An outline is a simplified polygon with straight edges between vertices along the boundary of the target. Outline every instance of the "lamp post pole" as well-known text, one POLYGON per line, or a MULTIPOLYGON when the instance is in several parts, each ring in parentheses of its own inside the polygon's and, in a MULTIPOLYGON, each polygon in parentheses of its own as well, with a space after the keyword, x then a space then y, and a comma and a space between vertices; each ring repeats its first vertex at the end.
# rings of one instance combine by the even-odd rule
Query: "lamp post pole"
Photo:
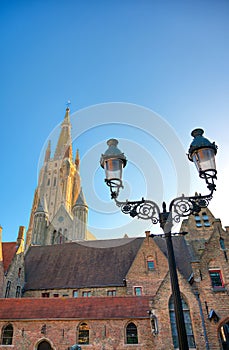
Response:
POLYGON ((167 248, 168 260, 169 269, 171 286, 174 305, 176 324, 178 337, 179 347, 180 350, 187 350, 189 349, 185 324, 182 305, 182 300, 181 298, 179 285, 176 266, 175 258, 172 240, 171 227, 172 229, 171 213, 166 211, 166 205, 164 201, 163 206, 163 211, 160 215, 160 225, 163 230, 167 248))
POLYGON ((107 140, 108 148, 105 153, 101 155, 100 163, 106 174, 105 182, 110 187, 111 197, 124 214, 128 214, 132 217, 137 217, 144 220, 151 220, 153 224, 159 223, 163 231, 167 247, 168 261, 170 276, 176 323, 179 347, 180 350, 187 350, 189 349, 181 298, 173 246, 172 239, 172 235, 171 231, 174 223, 178 223, 182 217, 187 217, 193 214, 198 214, 202 208, 206 208, 212 198, 213 193, 216 189, 214 182, 217 173, 215 163, 215 156, 217 152, 217 147, 214 142, 212 144, 209 140, 202 136, 204 132, 202 129, 194 129, 191 134, 194 138, 190 146, 188 156, 189 160, 195 163, 197 169, 200 177, 204 179, 210 192, 209 194, 205 195, 185 196, 183 195, 172 200, 167 211, 165 202, 163 205, 163 211, 161 212, 158 206, 155 202, 143 198, 139 201, 128 201, 122 202, 117 199, 121 188, 123 188, 122 181, 122 171, 127 162, 125 155, 117 147, 118 141, 114 139, 107 140))

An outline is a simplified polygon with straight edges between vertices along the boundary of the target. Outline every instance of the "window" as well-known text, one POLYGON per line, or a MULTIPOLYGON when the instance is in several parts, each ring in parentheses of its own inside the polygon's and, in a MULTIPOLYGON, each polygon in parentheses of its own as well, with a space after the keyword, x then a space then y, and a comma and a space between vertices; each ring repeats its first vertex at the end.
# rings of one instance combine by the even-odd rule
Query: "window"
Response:
POLYGON ((47 184, 48 187, 50 184, 50 179, 48 179, 47 184))
POLYGON ((126 327, 126 344, 138 344, 138 336, 137 329, 136 325, 132 322, 130 322, 126 327))
POLYGON ((227 350, 229 347, 229 322, 226 323, 220 327, 220 338, 223 350, 227 350))
POLYGON ((78 297, 78 290, 73 290, 73 296, 74 298, 78 297))
POLYGON ((5 298, 8 298, 9 296, 11 284, 11 281, 8 281, 7 283, 5 295, 5 298))
POLYGON ((21 268, 19 268, 18 271, 18 278, 22 277, 21 276, 21 268))
POLYGON ((226 249, 224 240, 221 236, 219 240, 220 242, 220 246, 222 250, 225 250, 226 249))
POLYGON ((134 287, 134 295, 139 296, 143 295, 142 294, 142 287, 134 287))
MULTIPOLYGON (((187 303, 182 298, 182 307, 184 316, 185 326, 187 334, 189 348, 195 348, 195 342, 192 327, 191 319, 189 309, 187 303)), ((169 303, 170 322, 171 326, 173 342, 174 348, 179 348, 178 339, 177 329, 176 325, 175 314, 174 306, 173 297, 171 297, 169 303)))
POLYGON ((54 297, 59 297, 59 294, 58 293, 54 293, 53 296, 54 297))
POLYGON ((3 345, 12 345, 13 335, 13 326, 10 324, 7 325, 2 328, 1 343, 3 345))
POLYGON ((201 219, 199 215, 195 215, 196 226, 198 227, 202 227, 201 219))
POLYGON ((85 323, 81 323, 79 326, 78 339, 78 343, 81 344, 89 344, 89 328, 87 324, 85 323))
POLYGON ((203 213, 202 216, 204 222, 204 226, 206 227, 210 227, 210 224, 208 215, 205 214, 207 213, 203 213))
POLYGON ((209 270, 209 272, 210 276, 213 289, 218 289, 216 288, 224 287, 224 285, 221 272, 221 271, 216 269, 214 270, 209 270))
POLYGON ((37 350, 52 350, 52 346, 51 348, 50 342, 49 344, 47 341, 44 341, 40 342, 37 348, 37 350))
POLYGON ((21 295, 21 287, 19 286, 17 286, 16 291, 16 298, 19 298, 21 295))
POLYGON ((53 184, 54 188, 56 185, 56 177, 54 177, 53 184))
POLYGON ((82 296, 85 297, 91 297, 91 291, 84 291, 83 293, 82 291, 82 296))
POLYGON ((148 259, 147 262, 148 271, 153 271, 155 268, 154 260, 150 259, 148 259))
POLYGON ((108 290, 107 292, 107 296, 116 296, 116 290, 108 290))
POLYGON ((49 298, 50 295, 49 292, 44 292, 43 294, 42 292, 42 297, 45 298, 49 298))
POLYGON ((55 244, 56 242, 57 232, 58 231, 54 230, 52 236, 52 244, 55 244))

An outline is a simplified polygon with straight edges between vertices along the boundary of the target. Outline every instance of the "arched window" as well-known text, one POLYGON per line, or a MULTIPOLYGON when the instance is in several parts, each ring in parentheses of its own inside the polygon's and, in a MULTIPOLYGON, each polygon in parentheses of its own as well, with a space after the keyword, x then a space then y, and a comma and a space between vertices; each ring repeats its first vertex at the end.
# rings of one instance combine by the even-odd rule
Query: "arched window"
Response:
POLYGON ((220 338, 223 350, 228 350, 229 348, 229 320, 227 323, 223 324, 220 328, 220 338))
MULTIPOLYGON (((195 342, 193 333, 191 320, 190 313, 188 306, 184 299, 182 299, 182 306, 184 317, 185 325, 188 341, 189 348, 195 348, 195 342)), ((170 322, 171 326, 174 348, 179 348, 178 339, 177 329, 176 325, 175 314, 173 297, 171 297, 169 303, 170 322)))
POLYGON ((81 344, 89 344, 89 328, 87 324, 88 323, 82 323, 79 325, 78 338, 78 343, 81 344))
POLYGON ((7 325, 2 328, 1 343, 3 345, 12 345, 13 335, 13 326, 10 324, 7 325))
POLYGON ((52 350, 52 348, 49 342, 48 342, 44 340, 45 341, 41 341, 38 346, 37 349, 38 350, 52 350))
POLYGON ((137 326, 132 322, 130 322, 126 327, 126 344, 138 344, 138 339, 137 326))

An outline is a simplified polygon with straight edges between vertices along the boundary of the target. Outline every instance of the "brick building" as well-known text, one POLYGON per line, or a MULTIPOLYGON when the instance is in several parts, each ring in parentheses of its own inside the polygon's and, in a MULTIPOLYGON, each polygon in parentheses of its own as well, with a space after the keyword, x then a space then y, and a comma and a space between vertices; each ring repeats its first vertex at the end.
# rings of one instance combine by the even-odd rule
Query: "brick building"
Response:
MULTIPOLYGON (((66 350, 75 344, 80 344, 82 349, 124 350, 137 349, 146 350, 150 349, 167 350, 178 348, 178 344, 165 241, 160 237, 151 237, 149 231, 145 233, 144 237, 97 240, 87 231, 87 206, 80 186, 79 163, 79 153, 73 165, 70 143, 70 131, 69 109, 67 109, 54 157, 51 158, 50 143, 47 149, 38 187, 35 193, 29 228, 27 232, 26 247, 24 252, 24 227, 20 227, 16 242, 0 242, 0 319, 1 341, 0 349, 10 348, 32 350, 66 350)), ((195 216, 191 216, 182 223, 181 231, 189 232, 184 236, 174 236, 173 241, 189 345, 190 349, 224 350, 229 348, 229 267, 228 262, 229 228, 223 229, 220 220, 215 218, 207 208, 195 216)))

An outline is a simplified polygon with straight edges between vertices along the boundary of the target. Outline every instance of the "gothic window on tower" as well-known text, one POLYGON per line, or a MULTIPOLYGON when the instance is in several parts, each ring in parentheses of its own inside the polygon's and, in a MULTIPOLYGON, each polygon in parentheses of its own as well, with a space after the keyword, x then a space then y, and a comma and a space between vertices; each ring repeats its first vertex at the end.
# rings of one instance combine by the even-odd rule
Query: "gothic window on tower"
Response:
POLYGON ((55 244, 56 242, 57 231, 55 229, 52 235, 52 244, 55 244))
POLYGON ((48 179, 47 184, 47 186, 50 186, 50 179, 48 179))
POLYGON ((8 281, 7 283, 5 295, 5 298, 8 298, 9 296, 11 285, 11 281, 8 281))
POLYGON ((56 185, 56 177, 54 177, 53 184, 54 188, 56 185))
MULTIPOLYGON (((184 317, 185 325, 187 336, 188 341, 189 349, 196 348, 195 343, 194 337, 191 320, 190 313, 188 305, 182 297, 182 306, 184 317)), ((178 339, 177 329, 176 324, 175 314, 173 297, 171 297, 169 303, 169 308, 170 320, 172 335, 174 348, 179 348, 178 339)))
POLYGON ((210 277, 212 286, 213 288, 213 290, 218 290, 224 288, 224 284, 221 271, 220 269, 210 269, 209 272, 210 277))
POLYGON ((84 345, 89 344, 89 328, 87 324, 87 323, 82 322, 79 326, 78 333, 78 343, 81 345, 86 344, 84 345))
POLYGON ((21 294, 21 287, 19 286, 17 286, 16 291, 16 298, 20 298, 21 294))
POLYGON ((127 324, 126 329, 126 336, 125 343, 128 344, 138 344, 138 335, 137 326, 132 322, 131 322, 127 324))
POLYGON ((1 340, 1 344, 4 345, 12 345, 13 337, 13 326, 10 324, 7 325, 2 328, 1 340))

